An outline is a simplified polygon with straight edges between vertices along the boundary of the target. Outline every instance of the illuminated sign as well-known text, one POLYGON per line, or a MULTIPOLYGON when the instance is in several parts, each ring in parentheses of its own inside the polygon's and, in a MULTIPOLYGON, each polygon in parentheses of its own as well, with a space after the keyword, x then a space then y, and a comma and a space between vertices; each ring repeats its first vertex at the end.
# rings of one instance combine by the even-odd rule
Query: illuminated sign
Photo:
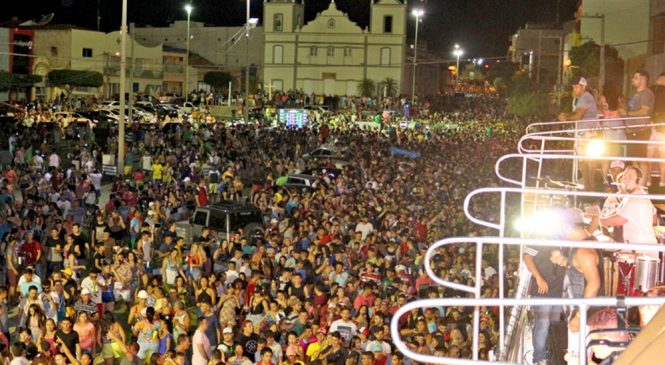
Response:
POLYGON ((285 124, 287 128, 292 129, 299 129, 303 128, 307 125, 308 121, 308 113, 303 109, 279 109, 278 117, 280 122, 285 124))

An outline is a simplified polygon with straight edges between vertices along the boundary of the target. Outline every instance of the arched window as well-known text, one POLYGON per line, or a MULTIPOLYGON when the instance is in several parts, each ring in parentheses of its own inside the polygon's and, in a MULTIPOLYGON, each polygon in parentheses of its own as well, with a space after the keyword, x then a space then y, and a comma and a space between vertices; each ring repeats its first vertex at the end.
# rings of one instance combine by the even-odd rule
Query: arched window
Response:
POLYGON ((335 20, 333 19, 329 19, 328 24, 328 29, 334 29, 335 27, 335 20))
POLYGON ((283 14, 279 13, 273 15, 273 31, 278 32, 282 32, 283 30, 283 14))

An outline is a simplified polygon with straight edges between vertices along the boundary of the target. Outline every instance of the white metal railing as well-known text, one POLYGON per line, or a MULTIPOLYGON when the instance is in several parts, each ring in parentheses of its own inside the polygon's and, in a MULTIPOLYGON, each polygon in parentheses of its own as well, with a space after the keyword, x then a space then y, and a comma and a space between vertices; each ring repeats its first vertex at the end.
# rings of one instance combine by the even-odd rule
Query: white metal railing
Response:
MULTIPOLYGON (((401 307, 393 316, 390 329, 393 341, 398 349, 406 356, 420 362, 451 365, 482 364, 489 364, 498 362, 478 361, 479 348, 478 337, 480 326, 480 315, 479 310, 481 306, 498 306, 500 310, 500 335, 498 347, 501 354, 505 345, 504 306, 540 306, 547 305, 576 306, 580 308, 580 349, 585 348, 587 329, 587 307, 617 306, 620 304, 619 299, 610 297, 573 299, 561 298, 544 298, 510 299, 504 298, 503 282, 504 272, 503 262, 504 254, 504 245, 527 245, 553 247, 588 248, 619 250, 628 248, 639 251, 652 251, 665 252, 665 245, 645 244, 604 243, 593 241, 572 241, 492 237, 459 237, 440 240, 432 245, 428 250, 424 259, 424 269, 434 282, 445 287, 474 294, 475 298, 458 298, 424 299, 413 301, 401 307), (474 306, 473 325, 473 360, 440 357, 421 354, 410 350, 401 339, 399 324, 401 317, 413 309, 450 306, 474 306), (476 244, 475 284, 471 286, 452 282, 438 277, 432 268, 432 261, 438 249, 448 245, 470 243, 476 244), (486 244, 499 244, 498 272, 499 282, 499 298, 480 298, 482 278, 481 267, 483 247, 486 244)), ((642 305, 659 305, 665 303, 665 297, 634 298, 629 297, 622 300, 622 304, 629 306, 642 305)), ((580 355, 580 365, 586 365, 586 355, 580 355)))
MULTIPOLYGON (((536 132, 532 130, 538 127, 555 127, 568 125, 568 124, 574 127, 578 121, 566 120, 568 121, 558 121, 538 122, 529 124, 526 128, 525 134, 530 134, 536 132)), ((609 118, 598 118, 594 119, 582 120, 584 122, 597 122, 601 125, 603 122, 614 121, 621 121, 625 123, 625 121, 631 121, 648 120, 651 118, 647 116, 641 117, 631 117, 609 118)))
POLYGON ((623 194, 603 192, 595 192, 559 190, 552 190, 533 188, 494 187, 493 187, 488 188, 482 188, 474 190, 467 195, 464 202, 463 209, 465 214, 470 221, 485 227, 497 229, 501 238, 505 235, 506 221, 505 201, 507 193, 523 194, 569 196, 580 197, 578 196, 603 198, 611 196, 623 198, 659 200, 665 202, 665 194, 623 194), (499 193, 501 196, 500 214, 498 223, 488 221, 478 218, 471 213, 470 206, 474 197, 478 195, 488 193, 499 193))
POLYGON ((658 145, 664 144, 663 141, 622 140, 610 139, 606 139, 601 136, 593 138, 583 138, 575 135, 584 132, 601 132, 619 130, 627 130, 631 128, 648 128, 665 126, 665 123, 652 123, 630 126, 618 126, 590 128, 583 128, 537 132, 522 136, 518 142, 518 151, 521 153, 549 153, 574 152, 578 142, 587 141, 593 141, 600 140, 607 143, 624 144, 641 144, 639 143, 658 145), (561 142, 573 142, 573 148, 569 149, 546 149, 544 143, 548 141, 561 142), (530 149, 523 146, 528 141, 540 141, 540 149, 530 149), (569 137, 565 137, 561 135, 572 135, 569 137))
MULTIPOLYGON (((579 155, 561 154, 524 154, 514 153, 504 155, 499 158, 495 164, 495 173, 500 180, 517 186, 526 187, 527 179, 527 161, 532 161, 539 164, 539 168, 536 177, 542 177, 542 165, 543 160, 573 160, 610 161, 618 160, 634 162, 665 163, 665 158, 622 157, 602 156, 579 155), (516 180, 505 176, 501 171, 501 167, 504 162, 511 159, 522 159, 522 170, 521 181, 516 180)), ((575 177, 571 176, 571 181, 575 182, 575 177)))

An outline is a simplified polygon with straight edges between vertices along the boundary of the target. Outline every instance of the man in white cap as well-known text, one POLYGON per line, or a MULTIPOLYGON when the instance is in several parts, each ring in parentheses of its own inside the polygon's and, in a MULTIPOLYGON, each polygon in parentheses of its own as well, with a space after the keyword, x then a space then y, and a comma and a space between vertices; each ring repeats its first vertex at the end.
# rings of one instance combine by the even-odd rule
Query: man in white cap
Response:
POLYGON ((95 322, 99 320, 100 314, 96 303, 93 302, 91 298, 91 293, 89 289, 83 288, 80 293, 80 299, 74 303, 73 309, 78 313, 83 311, 87 312, 91 321, 95 322))
MULTIPOLYGON (((571 86, 573 99, 572 108, 572 113, 561 113, 558 120, 565 121, 572 121, 595 120, 588 122, 576 122, 576 128, 580 131, 576 133, 576 138, 580 138, 589 139, 595 136, 595 132, 589 129, 599 128, 599 123, 597 120, 597 110, 596 101, 592 94, 587 89, 588 82, 584 77, 578 76, 573 79, 571 86)), ((593 191, 595 187, 594 180, 595 162, 590 160, 586 160, 581 164, 584 181, 585 190, 589 191, 593 191)), ((577 154, 584 155, 588 154, 586 148, 588 141, 577 143, 577 154)))

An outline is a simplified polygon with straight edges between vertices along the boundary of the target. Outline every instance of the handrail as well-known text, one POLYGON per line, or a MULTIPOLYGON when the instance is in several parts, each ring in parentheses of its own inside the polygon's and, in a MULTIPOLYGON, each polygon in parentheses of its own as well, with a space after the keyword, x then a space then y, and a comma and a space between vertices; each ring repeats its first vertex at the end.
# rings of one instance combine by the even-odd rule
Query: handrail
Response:
POLYGON ((665 194, 642 194, 638 195, 632 194, 623 194, 607 192, 597 192, 577 191, 531 188, 501 187, 492 187, 490 188, 482 188, 476 189, 467 194, 464 201, 463 210, 468 219, 474 223, 490 228, 498 229, 502 237, 505 230, 505 215, 503 211, 503 204, 500 208, 501 212, 499 223, 493 223, 474 217, 470 211, 470 204, 474 196, 486 193, 500 193, 503 200, 507 193, 525 193, 570 196, 597 197, 601 198, 611 196, 615 197, 644 199, 665 200, 665 194))
POLYGON ((523 171, 522 182, 505 177, 501 173, 501 164, 505 161, 511 159, 519 158, 523 160, 523 164, 527 160, 535 161, 564 159, 569 160, 584 160, 607 161, 613 161, 619 159, 623 161, 644 162, 665 163, 665 158, 626 157, 598 156, 582 155, 560 154, 527 154, 515 153, 511 154, 507 154, 500 157, 495 164, 495 173, 502 181, 519 186, 525 186, 526 180, 526 176, 525 165, 523 171))
MULTIPOLYGON (((598 138, 570 137, 556 136, 552 134, 573 134, 574 132, 595 131, 622 129, 617 127, 609 127, 607 128, 592 128, 575 130, 553 131, 534 133, 522 136, 518 142, 518 151, 521 153, 542 153, 574 152, 575 148, 562 150, 546 150, 541 142, 541 148, 537 149, 528 149, 523 146, 526 141, 542 141, 577 142, 600 140, 605 143, 626 144, 642 144, 665 145, 665 141, 637 140, 630 140, 626 139, 622 140, 598 138)), ((665 123, 659 123, 654 126, 665 126, 665 123)), ((650 123, 649 127, 653 127, 654 125, 650 123)))
MULTIPOLYGON (((427 356, 410 351, 406 346, 400 347, 399 322, 402 315, 415 308, 430 307, 416 304, 424 302, 428 304, 432 302, 447 301, 447 304, 433 305, 431 307, 456 305, 463 306, 474 306, 473 351, 474 362, 467 362, 477 364, 486 362, 478 362, 479 307, 486 305, 500 306, 500 334, 499 349, 503 352, 505 331, 503 310, 504 306, 521 305, 575 305, 581 308, 580 330, 582 334, 580 338, 580 348, 584 348, 584 344, 586 324, 586 306, 593 306, 597 302, 617 304, 616 298, 582 298, 578 299, 556 298, 504 299, 503 294, 503 280, 500 280, 499 298, 485 299, 480 299, 481 281, 481 268, 483 245, 488 244, 499 244, 499 253, 498 278, 504 278, 504 268, 502 264, 504 257, 504 245, 516 245, 531 244, 535 246, 583 248, 596 248, 622 250, 628 246, 624 243, 618 243, 587 241, 574 241, 539 239, 531 239, 496 237, 456 237, 439 240, 429 247, 424 258, 424 268, 429 277, 437 284, 449 288, 475 294, 475 299, 464 298, 446 299, 428 299, 414 301, 402 307, 395 313, 391 322, 391 334, 395 343, 403 354, 418 361, 442 364, 457 364, 449 358, 435 357, 436 361, 421 356, 427 356), (431 263, 438 249, 444 246, 463 243, 476 243, 475 281, 474 286, 462 285, 439 278, 431 267, 431 263), (475 306, 475 302, 482 303, 475 306), (461 304, 452 303, 457 301, 461 304)), ((631 244, 629 246, 631 250, 665 252, 665 246, 654 244, 631 244)), ((626 298, 625 304, 638 299, 649 299, 654 301, 635 304, 665 304, 665 297, 651 298, 626 298)), ((582 364, 587 361, 584 357, 582 364)))
MULTIPOLYGON (((407 303, 398 309, 392 317, 390 328, 393 343, 402 354, 418 362, 446 365, 514 365, 514 363, 478 360, 478 350, 476 344, 478 336, 479 318, 474 318, 474 343, 473 360, 426 355, 412 351, 401 339, 399 331, 399 319, 413 309, 439 307, 462 306, 474 306, 474 317, 480 306, 547 306, 551 305, 574 306, 580 307, 580 344, 585 348, 587 312, 588 307, 616 307, 620 305, 630 306, 649 305, 661 305, 665 303, 665 297, 628 297, 624 298, 600 297, 596 298, 570 299, 566 298, 539 298, 517 299, 479 298, 453 298, 423 299, 407 303)), ((586 356, 580 356, 580 365, 586 365, 587 361, 586 356)))
MULTIPOLYGON (((533 133, 529 131, 530 128, 534 128, 538 126, 552 126, 568 124, 574 124, 579 121, 565 120, 567 121, 558 121, 538 122, 529 124, 526 128, 525 132, 526 134, 533 133)), ((634 120, 647 120, 651 118, 647 116, 642 116, 640 117, 629 117, 609 118, 605 118, 587 119, 583 121, 588 122, 595 122, 612 121, 616 121, 621 120, 619 121, 634 120)))

